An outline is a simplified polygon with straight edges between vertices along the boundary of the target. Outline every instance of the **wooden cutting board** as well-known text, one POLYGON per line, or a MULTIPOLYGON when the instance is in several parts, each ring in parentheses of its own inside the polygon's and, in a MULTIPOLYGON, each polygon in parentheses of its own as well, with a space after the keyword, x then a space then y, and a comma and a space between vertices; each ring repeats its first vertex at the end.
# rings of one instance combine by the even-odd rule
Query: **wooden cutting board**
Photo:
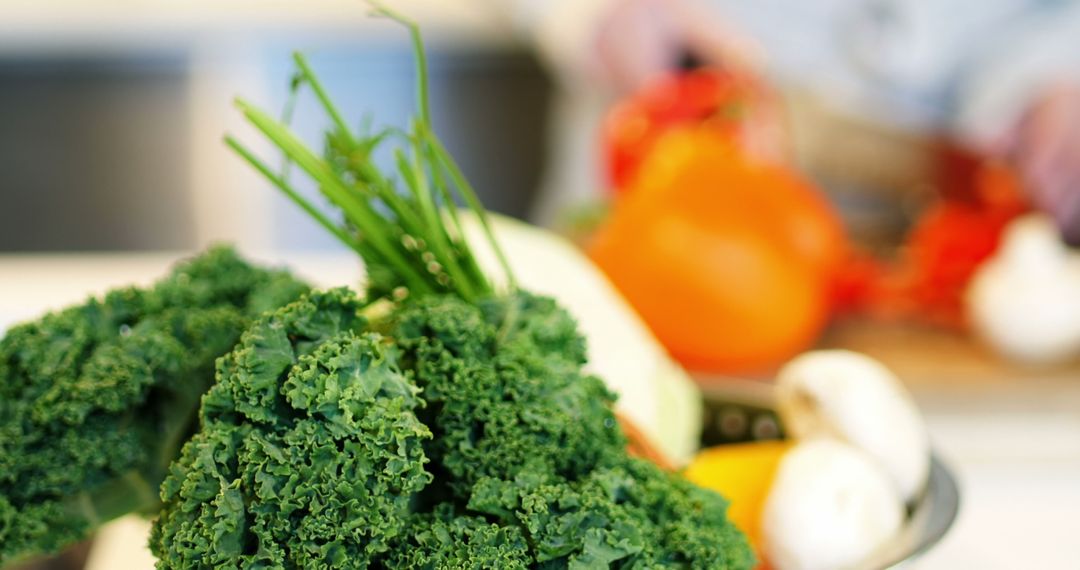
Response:
POLYGON ((1020 412, 1029 411, 1059 411, 1074 412, 1080 408, 1080 360, 1068 364, 1041 367, 1013 363, 999 356, 972 336, 931 327, 906 324, 887 324, 854 320, 836 323, 823 339, 821 345, 827 348, 844 348, 862 352, 881 361, 898 375, 909 387, 921 402, 934 409, 962 410, 976 406, 983 410, 1020 412))

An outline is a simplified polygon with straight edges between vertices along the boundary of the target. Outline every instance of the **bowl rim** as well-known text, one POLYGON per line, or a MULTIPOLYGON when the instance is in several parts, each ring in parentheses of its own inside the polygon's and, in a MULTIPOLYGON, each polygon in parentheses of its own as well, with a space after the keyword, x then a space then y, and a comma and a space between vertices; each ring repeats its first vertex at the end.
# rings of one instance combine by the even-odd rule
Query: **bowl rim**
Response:
MULTIPOLYGON (((931 550, 946 536, 958 517, 961 501, 960 487, 952 470, 936 450, 931 449, 929 473, 926 486, 917 499, 908 505, 908 515, 899 533, 857 567, 890 570, 904 567, 931 550)), ((775 414, 775 391, 773 385, 766 381, 735 378, 706 377, 696 376, 703 398, 703 404, 712 407, 733 407, 751 410, 767 410, 775 414)))

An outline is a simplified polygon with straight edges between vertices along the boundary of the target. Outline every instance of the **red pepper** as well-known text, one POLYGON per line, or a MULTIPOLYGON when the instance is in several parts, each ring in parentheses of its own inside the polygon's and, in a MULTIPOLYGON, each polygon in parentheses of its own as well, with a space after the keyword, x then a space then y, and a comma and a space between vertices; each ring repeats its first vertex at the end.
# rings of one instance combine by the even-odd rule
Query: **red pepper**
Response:
POLYGON ((679 72, 664 76, 632 96, 620 102, 607 116, 602 129, 602 145, 611 188, 617 192, 624 190, 631 182, 643 160, 660 137, 674 128, 704 125, 727 138, 740 139, 744 134, 749 107, 764 97, 762 89, 752 79, 719 69, 701 68, 686 72, 679 72))
POLYGON ((920 215, 905 239, 895 263, 888 264, 864 257, 846 265, 841 277, 840 302, 847 312, 859 312, 890 319, 900 318, 953 328, 963 328, 966 323, 963 298, 969 281, 981 264, 996 251, 1003 231, 1007 224, 1028 209, 1018 178, 1008 166, 955 148, 947 148, 943 153, 937 183, 939 198, 920 215))

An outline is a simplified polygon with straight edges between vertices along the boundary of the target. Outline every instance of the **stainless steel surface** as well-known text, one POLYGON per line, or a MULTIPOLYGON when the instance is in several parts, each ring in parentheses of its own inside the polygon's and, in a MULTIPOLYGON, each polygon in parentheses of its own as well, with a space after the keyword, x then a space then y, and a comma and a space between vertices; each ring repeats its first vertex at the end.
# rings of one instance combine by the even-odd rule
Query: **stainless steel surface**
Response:
POLYGON ((946 534, 955 521, 959 511, 960 499, 959 489, 955 478, 938 456, 932 456, 929 479, 926 490, 921 499, 915 504, 901 533, 886 548, 868 568, 906 568, 912 562, 935 546, 946 534))
MULTIPOLYGON (((779 438, 783 436, 783 427, 775 411, 775 401, 771 384, 761 381, 727 378, 698 378, 704 385, 705 407, 705 422, 702 441, 706 445, 779 438)), ((959 511, 960 491, 955 477, 940 457, 935 454, 931 458, 931 466, 926 490, 917 502, 910 506, 908 517, 902 530, 895 538, 859 567, 876 570, 908 568, 912 562, 933 548, 947 533, 955 521, 959 511)))

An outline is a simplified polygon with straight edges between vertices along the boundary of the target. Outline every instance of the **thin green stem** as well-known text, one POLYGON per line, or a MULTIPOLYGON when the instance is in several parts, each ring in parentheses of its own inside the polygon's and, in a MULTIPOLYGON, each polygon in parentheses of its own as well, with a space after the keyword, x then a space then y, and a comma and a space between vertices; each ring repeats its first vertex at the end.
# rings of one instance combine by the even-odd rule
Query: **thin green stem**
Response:
MULTIPOLYGON (((290 84, 289 95, 283 108, 281 119, 281 123, 287 126, 291 126, 294 115, 296 104, 299 98, 300 89, 304 80, 302 76, 298 74, 292 78, 290 84)), ((284 180, 288 182, 292 163, 287 157, 283 157, 280 177, 284 180)))
POLYGON ((429 67, 418 25, 375 0, 369 1, 375 13, 397 21, 408 29, 415 53, 417 88, 417 117, 408 133, 392 128, 373 135, 362 128, 355 136, 302 54, 293 54, 298 71, 293 82, 293 95, 286 107, 286 119, 291 115, 298 87, 306 82, 333 124, 326 136, 325 155, 317 155, 292 133, 288 126, 241 100, 236 103, 248 120, 280 149, 286 160, 282 175, 275 174, 256 156, 232 138, 226 139, 230 146, 280 190, 340 240, 360 254, 370 266, 386 267, 379 291, 403 283, 417 295, 449 290, 470 301, 493 292, 493 287, 470 247, 456 206, 457 197, 474 212, 513 290, 518 285, 474 189, 434 134, 431 117, 429 67), (299 194, 285 177, 285 170, 294 163, 316 182, 321 193, 344 214, 345 224, 336 224, 319 208, 299 194), (398 139, 394 156, 398 179, 392 180, 372 162, 372 152, 388 137, 398 139), (406 185, 402 192, 397 183, 406 185))
POLYGON ((294 202, 317 221, 321 226, 332 234, 345 245, 357 253, 363 253, 360 243, 344 231, 295 190, 287 181, 284 176, 275 174, 270 168, 234 137, 226 135, 225 140, 226 144, 236 152, 246 161, 294 202))
MULTIPOLYGON (((430 145, 420 137, 416 137, 418 145, 421 149, 428 163, 433 184, 442 199, 449 218, 453 226, 455 234, 450 237, 452 242, 466 244, 462 249, 461 256, 467 270, 472 274, 481 276, 487 282, 486 278, 473 253, 468 247, 464 227, 459 216, 457 204, 450 190, 442 170, 438 165, 438 162, 430 145)), ((490 283, 486 289, 491 290, 490 283)))
POLYGON ((416 236, 424 233, 425 223, 413 210, 406 198, 399 194, 390 182, 383 179, 379 180, 368 185, 372 190, 374 195, 383 201, 391 210, 397 218, 399 224, 405 233, 416 236))
POLYGON ((430 187, 427 183, 427 177, 419 162, 419 154, 414 151, 411 164, 401 152, 399 169, 403 172, 409 171, 417 186, 418 202, 428 222, 432 239, 432 249, 438 251, 437 255, 451 279, 451 283, 466 300, 472 301, 476 300, 477 292, 474 288, 474 284, 482 290, 489 289, 482 274, 475 275, 472 280, 463 271, 449 237, 446 233, 444 223, 430 187))
POLYGON ((392 232, 386 220, 373 210, 370 204, 354 196, 328 165, 310 150, 285 127, 261 111, 243 100, 237 100, 236 104, 252 124, 266 136, 314 179, 326 196, 343 210, 346 216, 361 232, 360 239, 368 241, 384 260, 392 266, 410 289, 418 293, 429 293, 433 291, 431 284, 410 265, 397 249, 397 245, 391 239, 392 232))
POLYGON ((312 90, 337 128, 338 131, 351 143, 355 142, 347 125, 342 116, 334 104, 318 79, 312 71, 304 55, 299 52, 294 52, 293 58, 305 81, 310 85, 312 90))
POLYGON ((517 283, 506 256, 496 239, 483 207, 474 190, 456 164, 434 134, 431 120, 429 96, 428 70, 426 54, 418 25, 410 19, 388 8, 377 0, 367 0, 373 6, 375 14, 387 17, 405 26, 408 30, 412 41, 417 72, 418 90, 417 100, 420 114, 418 129, 422 138, 426 139, 431 146, 437 160, 448 173, 465 202, 476 214, 501 266, 506 274, 509 286, 513 289, 517 289, 517 283))
POLYGON ((424 136, 432 147, 438 164, 446 171, 458 192, 466 203, 476 214, 483 230, 507 278, 508 283, 511 289, 517 289, 517 282, 506 255, 495 236, 485 210, 476 193, 448 152, 430 130, 424 130, 424 136))
POLYGON ((405 234, 416 235, 422 234, 425 226, 423 220, 417 216, 405 199, 398 193, 391 182, 385 178, 369 159, 372 148, 393 132, 387 130, 355 144, 356 146, 345 150, 345 167, 355 175, 357 191, 381 200, 393 213, 399 225, 405 234), (362 157, 361 161, 355 158, 362 157))
POLYGON ((373 14, 383 16, 395 21, 407 28, 409 32, 415 56, 416 74, 418 85, 418 94, 417 101, 420 120, 427 125, 432 125, 431 119, 429 95, 429 75, 426 55, 419 27, 415 22, 401 14, 387 7, 383 3, 376 0, 368 0, 368 4, 373 7, 373 14))

